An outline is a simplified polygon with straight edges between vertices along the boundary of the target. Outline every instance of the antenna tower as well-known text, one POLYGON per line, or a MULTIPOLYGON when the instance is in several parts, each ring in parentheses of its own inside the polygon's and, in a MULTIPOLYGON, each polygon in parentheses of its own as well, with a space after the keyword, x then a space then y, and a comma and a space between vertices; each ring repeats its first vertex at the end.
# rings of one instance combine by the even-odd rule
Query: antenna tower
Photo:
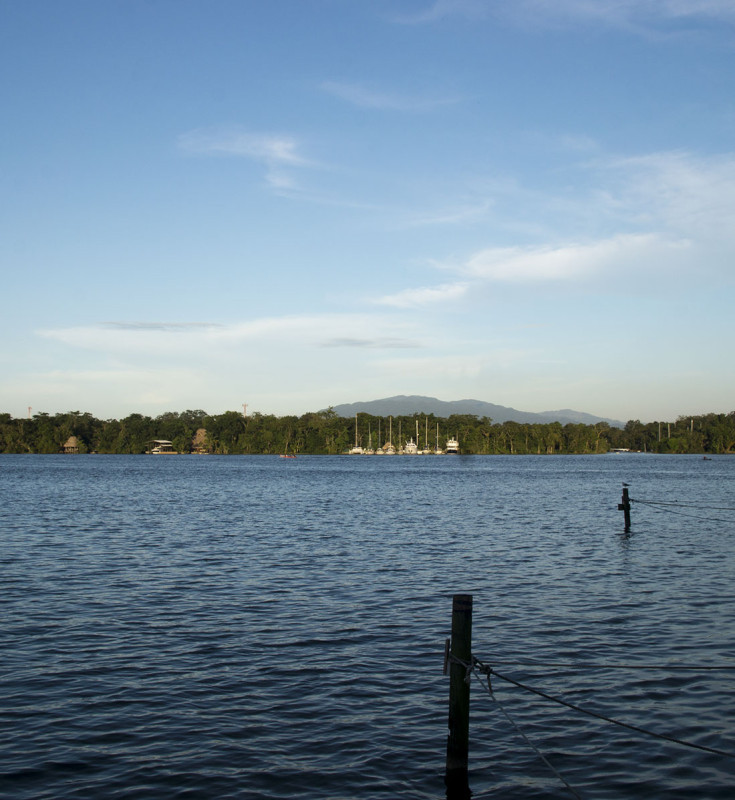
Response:
POLYGON ((247 404, 242 404, 243 412, 243 416, 246 417, 247 417, 247 404))

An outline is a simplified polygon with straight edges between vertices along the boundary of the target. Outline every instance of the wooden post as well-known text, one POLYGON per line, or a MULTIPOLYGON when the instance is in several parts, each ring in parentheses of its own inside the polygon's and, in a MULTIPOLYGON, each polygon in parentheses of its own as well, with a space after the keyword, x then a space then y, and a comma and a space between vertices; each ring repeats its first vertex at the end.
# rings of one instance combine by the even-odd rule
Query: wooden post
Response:
POLYGON ((445 780, 448 800, 463 800, 471 796, 468 784, 469 714, 470 702, 470 686, 466 680, 467 668, 463 665, 471 662, 472 611, 473 599, 472 595, 458 594, 453 596, 449 673, 450 677, 449 712, 449 734, 447 744, 446 771, 445 780))
POLYGON ((629 532, 631 527, 630 502, 628 488, 624 487, 622 491, 622 500, 617 509, 624 511, 624 532, 629 532))

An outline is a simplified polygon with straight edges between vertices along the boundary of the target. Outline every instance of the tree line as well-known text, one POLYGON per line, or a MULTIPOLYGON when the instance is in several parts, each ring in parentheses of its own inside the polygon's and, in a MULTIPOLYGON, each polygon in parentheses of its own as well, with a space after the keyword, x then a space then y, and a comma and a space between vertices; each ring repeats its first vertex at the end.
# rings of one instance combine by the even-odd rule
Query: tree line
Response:
POLYGON ((632 419, 621 429, 600 421, 596 424, 492 422, 491 418, 459 413, 445 418, 420 413, 387 418, 360 413, 356 419, 340 417, 331 409, 295 417, 230 411, 212 416, 201 410, 169 412, 153 417, 134 413, 122 419, 99 420, 88 412, 38 413, 27 419, 0 413, 0 453, 61 453, 70 442, 77 453, 138 454, 148 451, 153 440, 169 440, 178 453, 243 454, 341 454, 356 444, 364 448, 371 444, 375 448, 387 443, 390 428, 394 446, 401 446, 418 431, 420 448, 445 447, 448 438, 457 437, 463 454, 596 454, 620 447, 642 452, 720 454, 735 453, 735 412, 678 418, 672 422, 643 423, 632 419))

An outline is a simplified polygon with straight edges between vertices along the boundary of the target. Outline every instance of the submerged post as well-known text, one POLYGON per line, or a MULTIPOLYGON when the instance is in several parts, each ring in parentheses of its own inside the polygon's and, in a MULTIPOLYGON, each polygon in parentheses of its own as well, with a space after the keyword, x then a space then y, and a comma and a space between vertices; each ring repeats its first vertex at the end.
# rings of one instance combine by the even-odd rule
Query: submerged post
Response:
POLYGON ((630 504, 629 494, 627 486, 624 485, 622 492, 622 500, 617 509, 624 511, 624 532, 629 532, 631 527, 630 504))
POLYGON ((450 692, 449 697, 449 734, 447 744, 446 771, 445 781, 447 788, 447 797, 456 800, 470 796, 468 781, 469 718, 470 696, 470 687, 466 678, 468 674, 467 667, 471 662, 472 609, 473 603, 472 595, 458 594, 453 596, 451 638, 449 653, 450 692))

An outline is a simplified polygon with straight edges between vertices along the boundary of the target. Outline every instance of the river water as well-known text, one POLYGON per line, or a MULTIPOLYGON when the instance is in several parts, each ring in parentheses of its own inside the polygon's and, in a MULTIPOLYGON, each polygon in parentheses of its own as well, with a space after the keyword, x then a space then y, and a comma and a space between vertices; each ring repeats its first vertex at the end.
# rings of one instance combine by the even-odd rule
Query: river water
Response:
POLYGON ((601 456, 346 457, 0 456, 0 798, 331 798, 443 800, 449 680, 442 674, 444 641, 449 634, 453 593, 474 596, 473 653, 504 676, 628 724, 734 755, 720 755, 657 739, 574 712, 492 676, 493 697, 476 679, 472 685, 469 782, 475 798, 561 798, 574 796, 539 756, 540 752, 581 798, 732 798, 735 790, 735 458, 618 454, 601 456), (626 536, 619 504, 623 481, 631 485, 632 529, 626 536))

